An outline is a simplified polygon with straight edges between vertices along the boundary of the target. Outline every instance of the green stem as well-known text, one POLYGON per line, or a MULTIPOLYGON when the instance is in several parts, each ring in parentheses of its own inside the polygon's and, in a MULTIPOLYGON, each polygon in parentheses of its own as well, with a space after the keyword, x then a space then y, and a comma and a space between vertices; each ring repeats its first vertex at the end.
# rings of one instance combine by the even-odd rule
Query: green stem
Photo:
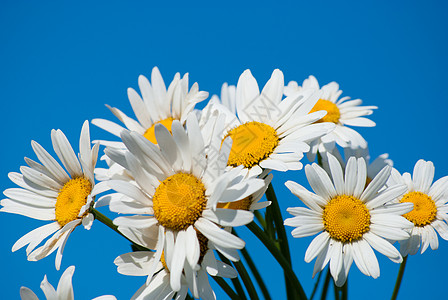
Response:
POLYGON ((342 300, 347 300, 348 296, 348 279, 347 277, 346 281, 342 287, 342 300))
POLYGON ((274 223, 272 213, 272 209, 270 209, 269 206, 266 210, 265 215, 265 223, 264 230, 267 234, 272 240, 276 240, 274 225, 274 223))
MULTIPOLYGON (((231 280, 237 293, 241 299, 243 299, 247 300, 244 290, 240 281, 238 277, 234 278, 231 278, 231 280)), ((219 252, 217 252, 221 260, 222 261, 230 266, 232 265, 232 262, 219 252)))
POLYGON ((233 264, 238 272, 245 286, 251 300, 259 300, 259 298, 257 292, 249 275, 246 269, 241 261, 237 261, 239 262, 234 262, 233 264))
POLYGON ((269 208, 272 208, 273 218, 275 226, 277 232, 281 250, 283 254, 287 261, 291 264, 291 259, 289 247, 285 228, 283 222, 283 218, 281 212, 274 189, 272 184, 270 183, 266 192, 266 196, 268 200, 272 202, 269 208))
POLYGON ((396 300, 396 298, 397 298, 401 283, 404 273, 407 260, 408 256, 403 257, 403 261, 400 265, 399 272, 396 281, 391 300, 396 300))
POLYGON ((339 292, 341 292, 341 288, 337 286, 333 278, 333 284, 334 294, 335 300, 341 300, 340 297, 341 293, 339 292))
POLYGON ((133 249, 133 250, 144 251, 150 251, 150 250, 142 246, 135 243, 124 235, 118 230, 118 226, 114 225, 112 220, 107 217, 103 214, 94 208, 91 208, 90 212, 93 214, 94 218, 107 226, 125 238, 130 242, 133 249))
POLYGON ((318 150, 317 155, 317 162, 319 166, 323 167, 322 162, 322 156, 318 150))
POLYGON ((328 267, 327 273, 325 279, 323 288, 321 296, 321 300, 325 300, 327 295, 330 281, 331 277, 330 268, 328 267))
POLYGON ((222 277, 216 276, 211 276, 215 281, 226 293, 232 300, 241 300, 241 299, 233 290, 222 277))
POLYGON ((274 257, 283 269, 298 294, 298 299, 307 299, 306 295, 301 285, 290 264, 279 250, 276 245, 267 235, 254 221, 246 225, 251 232, 261 241, 274 257))
POLYGON ((309 299, 310 300, 312 300, 314 297, 316 292, 322 276, 322 272, 319 272, 319 274, 314 286, 314 289, 313 287, 312 293, 309 299))
MULTIPOLYGON (((271 210, 274 223, 281 251, 283 255, 291 266, 291 259, 289 247, 285 228, 283 223, 283 219, 278 201, 273 187, 272 183, 270 183, 266 192, 266 197, 268 201, 271 201, 271 205, 267 209, 271 210)), ((288 299, 294 298, 294 286, 292 285, 290 280, 286 273, 284 273, 287 295, 288 299)))
POLYGON ((256 210, 253 212, 255 217, 262 227, 263 228, 266 230, 266 222, 262 215, 261 214, 258 210, 256 210))
POLYGON ((244 248, 240 250, 248 266, 256 280, 259 287, 264 296, 265 300, 271 300, 271 298, 266 286, 260 274, 253 261, 251 257, 247 251, 246 248, 244 248))

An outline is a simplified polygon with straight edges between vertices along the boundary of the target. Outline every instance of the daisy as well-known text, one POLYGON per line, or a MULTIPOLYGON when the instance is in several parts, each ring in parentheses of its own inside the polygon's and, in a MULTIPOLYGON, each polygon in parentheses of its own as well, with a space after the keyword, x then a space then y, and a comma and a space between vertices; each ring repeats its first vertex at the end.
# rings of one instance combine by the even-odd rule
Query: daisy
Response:
POLYGON ((325 148, 334 148, 334 142, 344 148, 348 147, 359 148, 367 148, 367 143, 363 137, 356 131, 347 126, 374 127, 376 123, 364 117, 372 114, 376 106, 359 106, 363 103, 361 99, 350 100, 350 97, 345 96, 339 99, 342 93, 337 82, 332 82, 320 88, 318 81, 314 76, 310 76, 303 83, 301 87, 295 81, 291 81, 285 89, 285 95, 290 95, 307 89, 323 91, 320 98, 310 112, 324 110, 328 112, 319 122, 331 122, 336 124, 336 129, 311 145, 311 150, 308 155, 309 160, 313 161, 317 152, 323 152, 325 148))
POLYGON ((170 269, 173 265, 174 259, 172 253, 166 252, 163 253, 161 261, 157 262, 154 260, 155 252, 143 251, 127 253, 116 258, 114 262, 118 268, 118 272, 124 275, 135 276, 149 276, 153 265, 156 264, 155 275, 136 292, 131 299, 172 299, 175 294, 176 300, 185 298, 189 288, 194 298, 209 299, 216 299, 215 295, 209 283, 207 273, 213 276, 218 276, 226 278, 233 278, 237 277, 237 272, 230 266, 220 261, 216 260, 213 254, 212 246, 203 235, 199 240, 200 248, 200 257, 197 265, 193 268, 187 263, 184 264, 184 271, 181 275, 181 289, 176 293, 172 288, 170 284, 170 278, 171 274, 170 269))
MULTIPOLYGON (((151 76, 152 85, 145 76, 139 75, 138 82, 142 97, 132 88, 128 88, 128 97, 137 121, 129 117, 117 108, 107 106, 111 111, 129 130, 137 132, 152 142, 157 144, 154 132, 155 124, 162 124, 171 131, 171 125, 174 120, 179 120, 183 125, 188 114, 193 110, 196 103, 203 101, 208 97, 208 92, 200 91, 197 83, 194 83, 190 90, 188 88, 189 82, 188 73, 181 78, 179 73, 175 74, 174 78, 167 89, 158 68, 154 66, 151 76)), ((119 137, 124 128, 116 123, 102 119, 94 119, 91 123, 119 137)), ((102 144, 123 148, 122 143, 101 141, 102 144)))
MULTIPOLYGON (((69 266, 63 273, 61 277, 56 290, 48 281, 46 275, 41 284, 41 288, 45 295, 47 300, 70 300, 74 299, 74 296, 72 284, 72 278, 75 270, 75 266, 69 266)), ((26 287, 21 287, 20 292, 21 300, 38 300, 38 298, 33 291, 26 287)), ((97 297, 91 300, 116 300, 116 297, 109 295, 97 297)))
POLYGON ((244 173, 252 175, 259 175, 265 169, 284 171, 301 169, 302 165, 300 161, 304 153, 308 152, 310 148, 308 144, 312 141, 332 131, 336 125, 332 123, 315 123, 327 113, 323 111, 309 113, 320 97, 320 92, 311 90, 299 91, 282 100, 284 84, 283 73, 278 69, 273 72, 271 77, 260 93, 257 82, 249 70, 244 71, 239 80, 233 96, 231 89, 224 86, 223 91, 228 90, 226 97, 222 97, 222 104, 215 97, 203 111, 202 120, 207 120, 215 109, 226 115, 225 124, 222 130, 221 139, 231 137, 233 141, 228 163, 232 167, 243 166, 244 173))
POLYGON ((436 232, 445 240, 448 240, 448 226, 446 223, 448 219, 448 176, 443 177, 433 183, 435 169, 433 163, 429 161, 419 160, 414 167, 412 178, 410 173, 404 173, 401 177, 399 172, 394 169, 392 173, 392 183, 405 184, 407 188, 406 192, 403 196, 398 198, 398 202, 403 203, 414 203, 414 209, 403 216, 414 224, 410 238, 406 240, 400 241, 400 251, 403 256, 416 254, 421 246, 420 252, 423 254, 430 245, 432 250, 438 249, 439 243, 436 232))
POLYGON ((253 220, 253 215, 250 211, 217 208, 219 203, 237 201, 245 198, 263 188, 265 182, 260 179, 242 177, 240 168, 225 171, 231 140, 227 138, 223 143, 223 150, 217 155, 206 154, 206 149, 195 114, 191 114, 187 119, 187 133, 179 120, 172 123, 172 135, 162 124, 154 126, 158 147, 136 132, 123 131, 121 137, 128 150, 123 154, 113 148, 107 148, 106 153, 111 159, 125 168, 134 178, 135 182, 116 180, 108 181, 109 186, 119 193, 109 199, 111 209, 120 208, 117 212, 134 215, 119 217, 114 220, 120 232, 136 243, 150 249, 156 249, 153 266, 149 273, 149 279, 154 273, 163 253, 172 253, 173 261, 170 270, 170 284, 172 289, 177 292, 181 290, 181 278, 185 260, 193 269, 197 264, 200 256, 199 245, 199 234, 203 235, 214 247, 229 259, 235 261, 239 259, 237 249, 244 248, 245 242, 222 228, 245 225, 253 220))
POLYGON ((41 164, 30 159, 24 158, 28 165, 20 168, 21 173, 9 172, 9 179, 22 188, 10 188, 3 192, 10 199, 4 199, 0 203, 3 206, 0 211, 23 215, 31 218, 52 222, 33 230, 19 239, 12 247, 13 252, 27 245, 26 253, 29 261, 37 261, 49 255, 54 251, 58 249, 55 264, 58 271, 61 263, 63 249, 70 234, 81 223, 86 229, 90 229, 94 218, 90 212, 90 208, 95 195, 109 189, 106 185, 100 183, 95 186, 94 177, 94 169, 96 164, 99 145, 97 144, 90 148, 90 142, 89 123, 85 121, 82 128, 79 145, 80 152, 77 157, 66 137, 61 130, 52 130, 51 135, 53 148, 66 170, 37 142, 32 141, 32 147, 41 164), (41 242, 50 236, 43 246, 35 249, 41 242))
POLYGON ((291 181, 285 183, 292 193, 298 197, 309 208, 299 207, 293 207, 286 210, 295 216, 284 221, 285 225, 297 227, 292 231, 292 236, 298 238, 316 234, 321 232, 310 244, 305 255, 305 261, 309 262, 316 258, 313 275, 322 270, 329 261, 331 274, 337 286, 342 286, 345 282, 353 260, 363 274, 377 278, 380 274, 378 262, 372 248, 385 255, 398 264, 403 259, 398 251, 387 239, 396 240, 408 239, 409 235, 406 229, 412 228, 412 224, 400 215, 412 210, 412 203, 386 205, 393 199, 402 195, 406 189, 406 185, 396 185, 384 188, 385 184, 391 174, 391 166, 385 166, 366 187, 366 164, 364 159, 351 157, 348 161, 344 172, 336 158, 328 153, 328 159, 332 180, 318 164, 307 165, 305 169, 307 178, 315 194, 310 192, 300 185, 291 181))

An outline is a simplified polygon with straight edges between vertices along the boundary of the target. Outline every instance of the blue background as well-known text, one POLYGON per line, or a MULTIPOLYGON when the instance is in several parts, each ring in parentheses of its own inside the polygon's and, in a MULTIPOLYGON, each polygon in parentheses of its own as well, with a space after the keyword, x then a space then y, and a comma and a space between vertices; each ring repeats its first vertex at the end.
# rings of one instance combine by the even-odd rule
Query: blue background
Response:
MULTIPOLYGON (((286 80, 301 81, 313 73, 323 85, 334 80, 340 83, 345 95, 363 99, 365 105, 376 105, 380 108, 371 116, 378 126, 359 130, 369 143, 372 157, 387 152, 401 172, 410 171, 419 158, 434 161, 437 179, 448 174, 446 127, 447 98, 446 85, 448 79, 447 6, 443 1, 411 1, 396 3, 389 1, 341 1, 337 4, 325 1, 257 2, 223 1, 218 3, 185 1, 162 4, 118 1, 60 1, 50 2, 2 1, 0 11, 0 84, 2 111, 0 182, 1 191, 14 186, 6 176, 9 171, 18 171, 24 156, 36 159, 30 145, 33 138, 52 153, 50 131, 54 128, 61 128, 73 144, 77 146, 82 121, 100 117, 116 121, 104 104, 115 106, 132 116, 132 111, 126 95, 127 86, 137 88, 138 74, 150 75, 151 69, 157 65, 168 83, 176 72, 189 72, 191 82, 198 82, 201 90, 219 94, 222 82, 236 83, 240 74, 249 67, 262 87, 275 67, 283 70, 286 80)), ((1 213, 0 218, 0 258, 0 299, 18 299, 20 286, 27 286, 44 298, 39 286, 45 273, 55 287, 65 267, 76 265, 74 281, 76 299, 88 299, 105 294, 114 294, 119 299, 128 299, 146 279, 142 277, 129 277, 118 274, 113 263, 115 257, 130 250, 125 240, 97 221, 89 232, 80 227, 71 235, 65 249, 60 273, 54 270, 54 254, 38 262, 27 262, 24 249, 13 254, 10 249, 16 240, 33 229, 46 223, 16 215, 1 213)), ((409 258, 399 299, 444 298, 448 243, 440 239, 440 249, 409 258)), ((349 298, 384 299, 390 298, 399 266, 378 254, 382 276, 375 280, 360 273, 356 267, 352 267, 349 277, 349 298)), ((239 232, 246 240, 274 299, 286 299, 281 270, 260 244, 243 228, 239 232)), ((313 263, 307 264, 302 260, 311 238, 295 239, 289 236, 294 268, 309 295, 314 282, 311 278, 313 263)), ((302 170, 283 174, 275 173, 274 184, 285 217, 289 217, 285 209, 301 203, 282 185, 287 179, 306 184, 302 170)), ((92 138, 114 139, 111 135, 91 125, 92 138)), ((216 287, 217 299, 226 299, 225 295, 216 287)), ((102 212, 114 217, 105 207, 102 212)))

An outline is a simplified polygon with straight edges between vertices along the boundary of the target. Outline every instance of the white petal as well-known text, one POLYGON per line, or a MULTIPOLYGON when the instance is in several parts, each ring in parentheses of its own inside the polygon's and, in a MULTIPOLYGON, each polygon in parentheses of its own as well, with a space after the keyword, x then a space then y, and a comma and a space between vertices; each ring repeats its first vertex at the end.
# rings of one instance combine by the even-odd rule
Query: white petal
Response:
POLYGON ((371 200, 385 184, 389 177, 391 172, 391 167, 386 165, 370 183, 364 191, 360 197, 364 202, 367 202, 371 200))
POLYGON ((253 221, 253 213, 249 211, 242 210, 226 209, 222 209, 218 208, 214 211, 209 209, 203 211, 202 217, 206 218, 211 221, 223 226, 229 226, 233 227, 245 225, 253 221))
POLYGON ((285 184, 288 189, 295 195, 307 206, 313 210, 317 212, 322 212, 322 207, 326 205, 327 201, 325 200, 320 196, 310 192, 300 185, 292 181, 287 181, 285 184))
POLYGON ((439 234, 444 240, 448 240, 448 226, 445 222, 438 220, 434 220, 431 225, 436 229, 439 234))
POLYGON ((397 263, 401 263, 402 261, 402 257, 399 252, 391 243, 384 239, 376 235, 371 232, 366 232, 363 236, 368 243, 376 250, 382 254, 390 258, 393 262, 397 263))
POLYGON ((49 177, 42 173, 31 168, 23 166, 21 166, 20 169, 21 172, 25 178, 42 187, 48 188, 53 190, 55 191, 59 191, 62 187, 62 185, 61 185, 49 177))
POLYGON ((22 237, 14 244, 12 248, 12 252, 14 252, 26 245, 29 244, 27 248, 27 254, 29 254, 39 243, 59 229, 60 229, 60 225, 56 222, 54 222, 44 225, 33 230, 22 237))
POLYGON ((23 205, 8 199, 3 199, 0 203, 3 207, 0 210, 1 211, 15 214, 19 214, 25 216, 35 219, 48 221, 55 220, 55 212, 54 208, 34 208, 27 205, 23 205))
POLYGON ((330 270, 331 274, 335 281, 337 281, 338 277, 343 265, 343 261, 342 244, 341 242, 335 242, 332 247, 331 254, 330 266, 330 270))
POLYGON ((43 291, 47 300, 58 300, 58 296, 56 291, 52 285, 48 282, 46 275, 45 274, 43 281, 42 281, 40 286, 42 291, 43 291))
POLYGON ((396 199, 404 194, 407 190, 407 186, 405 185, 397 185, 388 188, 384 190, 375 196, 371 196, 371 200, 369 200, 366 204, 366 205, 369 210, 374 208, 383 206, 383 205, 396 199))
POLYGON ((345 194, 349 195, 354 192, 356 185, 357 187, 357 182, 358 182, 362 181, 358 178, 358 172, 357 159, 354 157, 350 157, 347 162, 345 170, 345 194))
POLYGON ((118 273, 125 275, 134 276, 144 276, 148 275, 149 268, 151 264, 150 260, 154 257, 154 252, 144 251, 140 251, 138 252, 134 252, 123 254, 119 256, 114 260, 114 264, 118 267, 117 269, 118 273))
POLYGON ((198 262, 200 255, 200 247, 196 232, 193 226, 189 226, 186 231, 185 245, 187 250, 186 251, 186 257, 191 267, 194 268, 198 262))
POLYGON ((179 231, 176 240, 174 247, 174 252, 171 265, 170 274, 170 283, 172 290, 178 292, 181 288, 181 279, 182 271, 184 264, 186 256, 185 250, 185 246, 186 232, 182 230, 183 231, 179 231))
POLYGON ((308 166, 305 169, 307 177, 311 186, 316 193, 321 196, 325 199, 330 199, 336 195, 336 191, 332 182, 326 171, 318 165, 314 163, 311 168, 307 168, 308 166), (310 174, 312 178, 308 177, 310 174))
POLYGON ((392 227, 375 224, 371 224, 370 229, 372 232, 378 235, 387 239, 400 241, 401 240, 407 239, 409 238, 409 234, 405 231, 399 228, 394 228, 392 227))
MULTIPOLYGON (((374 277, 372 278, 376 278, 379 277, 380 273, 379 265, 376 257, 372 249, 368 243, 364 240, 360 240, 359 242, 358 240, 359 249, 358 247, 359 253, 360 256, 361 254, 361 259, 363 260, 369 274, 368 275, 374 277)), ((358 264, 356 261, 356 259, 355 257, 355 261, 358 266, 358 264)))
POLYGON ((310 262, 324 250, 328 245, 330 238, 329 234, 326 232, 322 232, 322 233, 315 237, 308 247, 305 254, 305 262, 309 263, 310 262))
POLYGON ((365 188, 366 184, 367 172, 367 168, 365 160, 363 158, 359 158, 358 160, 357 158, 357 180, 356 185, 353 191, 353 196, 360 198, 365 188))
POLYGON ((38 158, 42 163, 52 174, 61 184, 70 180, 70 178, 63 168, 60 165, 41 145, 34 141, 31 142, 32 146, 32 147, 38 158))
POLYGON ((75 266, 70 266, 65 270, 60 279, 57 289, 58 298, 61 299, 73 300, 74 298, 72 284, 72 277, 75 270, 75 266))
POLYGON ((224 230, 219 228, 219 227, 206 219, 201 217, 196 221, 194 226, 211 241, 217 245, 230 248, 241 249, 244 247, 245 243, 243 240, 224 230))
POLYGON ((43 187, 32 182, 26 179, 22 174, 15 172, 10 172, 9 174, 8 172, 8 177, 12 182, 21 187, 25 189, 46 197, 57 198, 59 191, 54 190, 43 187))
POLYGON ((23 285, 20 289, 20 294, 21 300, 39 300, 38 298, 33 291, 26 287, 23 287, 23 285))
POLYGON ((51 136, 53 144, 54 149, 59 158, 72 177, 79 177, 83 175, 81 167, 76 155, 74 151, 66 137, 62 131, 58 130, 52 130, 51 136))
POLYGON ((166 127, 160 124, 155 124, 155 134, 157 141, 162 153, 165 157, 174 170, 181 170, 181 157, 180 152, 171 134, 166 127))
POLYGON ((312 224, 304 225, 294 229, 291 233, 293 237, 297 238, 309 236, 316 234, 324 230, 324 226, 323 223, 321 224, 312 224))
POLYGON ((118 192, 122 193, 127 196, 136 201, 149 206, 152 206, 152 202, 147 195, 142 192, 139 188, 132 184, 128 182, 117 180, 111 180, 106 183, 113 189, 118 192))
POLYGON ((98 127, 103 129, 118 137, 120 137, 121 132, 124 130, 125 130, 125 128, 115 123, 108 120, 103 119, 99 119, 97 118, 98 119, 94 119, 90 122, 98 127))
POLYGON ((337 194, 344 194, 344 177, 342 169, 340 164, 338 160, 332 155, 328 153, 328 158, 329 166, 331 171, 331 175, 333 180, 335 189, 337 194))
POLYGON ((419 191, 424 193, 427 194, 432 183, 434 176, 435 169, 433 163, 429 161, 427 163, 423 160, 419 160, 416 164, 414 168, 413 177, 414 187, 416 191, 419 191))
POLYGON ((12 200, 21 204, 38 208, 54 208, 56 203, 56 199, 42 196, 30 191, 23 189, 15 188, 11 188, 4 191, 4 195, 12 200))

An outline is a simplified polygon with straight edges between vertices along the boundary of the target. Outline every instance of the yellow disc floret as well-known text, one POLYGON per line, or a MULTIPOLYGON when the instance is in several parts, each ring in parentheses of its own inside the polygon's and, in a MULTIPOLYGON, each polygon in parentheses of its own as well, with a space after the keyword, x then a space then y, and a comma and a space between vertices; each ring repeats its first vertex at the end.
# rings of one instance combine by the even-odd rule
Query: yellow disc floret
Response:
POLYGON ((153 202, 154 216, 162 226, 177 231, 186 229, 196 221, 201 215, 206 206, 205 188, 202 182, 193 175, 185 173, 177 173, 165 179, 157 188, 153 197, 153 202))
POLYGON ((81 209, 87 202, 87 198, 90 193, 92 189, 92 185, 88 179, 83 177, 79 177, 70 180, 66 182, 60 191, 56 201, 55 208, 56 221, 58 222, 60 226, 64 226, 68 223, 78 218, 79 213, 81 209))
POLYGON ((250 168, 258 164, 272 154, 279 143, 279 139, 274 128, 266 124, 253 121, 241 125, 229 131, 225 138, 229 136, 231 137, 233 142, 227 165, 235 167, 241 165, 247 168, 250 168))
POLYGON ((337 124, 338 124, 340 117, 340 111, 336 104, 328 100, 320 99, 319 99, 315 105, 311 110, 310 113, 323 110, 327 111, 327 113, 323 118, 316 122, 331 122, 337 124))
POLYGON ((325 230, 328 232, 331 238, 338 240, 344 243, 353 241, 362 238, 363 234, 369 231, 370 227, 370 214, 365 204, 359 199, 355 197, 346 195, 338 195, 330 200, 328 204, 325 207, 323 213, 323 221, 325 230))
POLYGON ((171 129, 174 119, 171 117, 168 118, 155 123, 149 128, 147 129, 143 135, 146 138, 154 144, 157 144, 157 141, 155 135, 155 125, 157 124, 161 124, 165 126, 168 129, 170 133, 172 132, 171 129))
POLYGON ((414 223, 415 226, 421 227, 430 224, 436 217, 437 212, 437 208, 434 202, 431 197, 421 192, 410 192, 404 195, 400 202, 410 202, 414 204, 414 207, 412 211, 404 215, 403 216, 410 221, 414 223))

